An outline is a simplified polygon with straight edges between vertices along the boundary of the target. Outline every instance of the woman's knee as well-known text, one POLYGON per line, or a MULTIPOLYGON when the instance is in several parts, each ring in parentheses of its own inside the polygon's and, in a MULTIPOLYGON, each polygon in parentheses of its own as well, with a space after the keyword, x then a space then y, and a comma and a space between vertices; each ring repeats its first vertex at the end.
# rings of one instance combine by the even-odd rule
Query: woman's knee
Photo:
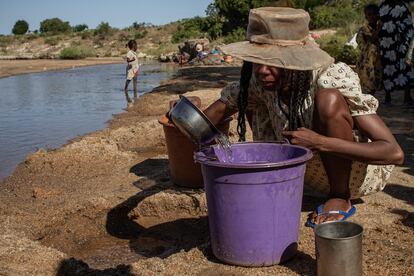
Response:
POLYGON ((339 90, 335 89, 322 89, 317 92, 315 96, 315 107, 320 121, 325 122, 340 120, 346 119, 348 122, 352 124, 352 119, 347 102, 339 90))

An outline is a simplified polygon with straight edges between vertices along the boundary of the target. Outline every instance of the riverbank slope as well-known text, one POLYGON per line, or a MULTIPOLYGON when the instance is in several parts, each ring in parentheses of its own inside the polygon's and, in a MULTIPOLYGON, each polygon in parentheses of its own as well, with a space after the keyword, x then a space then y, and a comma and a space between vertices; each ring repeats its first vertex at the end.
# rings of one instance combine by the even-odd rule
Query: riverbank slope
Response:
MULTIPOLYGON (((175 187, 170 181, 163 129, 156 120, 167 111, 169 100, 178 99, 178 94, 199 96, 205 106, 217 99, 221 88, 229 82, 237 80, 240 68, 234 67, 201 67, 181 69, 176 77, 140 98, 127 112, 115 116, 106 129, 79 138, 56 150, 41 150, 27 157, 10 177, 6 178, 0 185, 0 275, 11 275, 287 275, 314 275, 316 271, 313 234, 312 230, 303 226, 308 213, 323 200, 310 193, 306 193, 303 200, 301 229, 298 255, 284 265, 260 268, 244 268, 221 264, 212 254, 209 242, 205 193, 201 190, 192 190, 175 187)), ((395 169, 389 184, 384 191, 356 202, 357 214, 351 219, 364 225, 363 260, 364 270, 367 275, 410 275, 414 273, 414 260, 412 242, 414 231, 414 131, 412 125, 414 114, 406 111, 401 117, 401 107, 396 106, 379 111, 393 130, 407 155, 406 165, 395 169)), ((230 138, 235 142, 235 119, 231 126, 230 138)))

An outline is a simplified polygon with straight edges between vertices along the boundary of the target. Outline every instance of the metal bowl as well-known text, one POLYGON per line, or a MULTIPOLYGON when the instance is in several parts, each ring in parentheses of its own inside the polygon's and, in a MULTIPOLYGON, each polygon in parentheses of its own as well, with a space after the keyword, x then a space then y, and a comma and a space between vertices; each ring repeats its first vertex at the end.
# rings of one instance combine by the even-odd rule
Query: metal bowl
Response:
POLYGON ((171 110, 169 115, 170 119, 179 130, 196 144, 203 145, 211 143, 220 132, 211 122, 201 110, 196 107, 193 103, 184 96, 180 96, 180 99, 175 106, 171 110))

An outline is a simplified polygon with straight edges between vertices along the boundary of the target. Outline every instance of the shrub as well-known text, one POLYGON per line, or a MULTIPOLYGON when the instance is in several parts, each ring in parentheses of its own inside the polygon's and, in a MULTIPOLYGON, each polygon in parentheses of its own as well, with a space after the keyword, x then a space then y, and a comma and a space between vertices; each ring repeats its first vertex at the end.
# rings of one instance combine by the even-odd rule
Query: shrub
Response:
POLYGON ((83 31, 88 29, 88 25, 84 24, 78 24, 80 25, 76 25, 72 27, 73 31, 76 32, 83 32, 83 31))
POLYGON ((70 46, 74 47, 75 46, 80 46, 81 45, 81 41, 75 40, 73 40, 70 44, 70 46))
POLYGON ((95 35, 108 35, 112 33, 113 32, 113 28, 110 26, 108 22, 101 22, 97 27, 94 32, 95 35))
POLYGON ((344 45, 342 49, 337 57, 337 61, 343 62, 350 65, 356 65, 358 59, 359 53, 358 49, 353 48, 352 46, 344 45))
POLYGON ((344 62, 351 65, 355 65, 358 57, 358 50, 346 45, 347 41, 349 40, 347 36, 338 34, 334 35, 326 36, 316 41, 320 44, 320 48, 328 53, 338 62, 344 62))
POLYGON ((0 47, 5 47, 7 46, 14 41, 14 40, 13 36, 7 36, 1 35, 0 38, 0 47))
POLYGON ((350 23, 358 20, 362 15, 358 10, 353 7, 353 2, 349 0, 345 0, 341 1, 335 2, 331 5, 325 5, 317 6, 310 10, 311 20, 311 28, 323 28, 338 27, 342 27, 350 23))
POLYGON ((55 36, 51 36, 53 37, 48 37, 44 39, 44 42, 49 45, 52 46, 54 46, 58 44, 59 42, 59 37, 55 36))
POLYGON ((246 32, 247 31, 243 28, 240 27, 238 28, 224 38, 224 43, 226 43, 226 44, 245 40, 246 32))
POLYGON ((13 28, 12 29, 12 33, 16 35, 22 35, 26 33, 28 31, 29 27, 28 23, 24 20, 18 20, 15 24, 13 28))
POLYGON ((332 26, 333 23, 335 19, 334 14, 334 10, 335 8, 327 6, 317 6, 311 13, 311 27, 316 29, 321 28, 326 28, 332 26))
POLYGON ((37 35, 33 33, 28 33, 30 34, 25 35, 25 39, 28 41, 33 40, 39 37, 37 36, 39 35, 37 35))
POLYGON ((74 47, 68 47, 61 50, 60 54, 60 58, 63 59, 83 59, 83 58, 96 56, 96 53, 94 49, 89 47, 81 46, 76 46, 74 47))
POLYGON ((174 33, 171 40, 174 43, 179 43, 191 38, 199 38, 204 36, 203 32, 202 31, 203 22, 203 18, 199 17, 193 17, 195 18, 185 19, 181 20, 179 23, 177 32, 174 33))
POLYGON ((42 21, 40 24, 40 29, 39 29, 41 33, 61 33, 70 32, 72 29, 68 21, 62 21, 61 19, 57 18, 50 18, 52 19, 47 19, 42 21))
POLYGON ((148 32, 149 31, 145 30, 141 32, 136 32, 134 35, 133 39, 141 39, 145 37, 148 33, 148 32))
POLYGON ((153 27, 154 26, 150 23, 140 22, 142 23, 134 22, 133 23, 130 27, 130 28, 135 29, 141 29, 149 27, 153 27))
POLYGON ((81 34, 81 39, 86 40, 84 39, 88 39, 92 37, 92 32, 90 31, 83 31, 81 34))

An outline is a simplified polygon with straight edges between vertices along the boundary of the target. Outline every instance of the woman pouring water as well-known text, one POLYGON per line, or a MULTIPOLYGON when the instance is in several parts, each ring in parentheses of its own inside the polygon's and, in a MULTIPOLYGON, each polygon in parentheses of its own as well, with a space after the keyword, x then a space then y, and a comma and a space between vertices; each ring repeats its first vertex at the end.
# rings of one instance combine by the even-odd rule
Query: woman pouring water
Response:
POLYGON ((329 196, 326 202, 318 207, 310 216, 307 222, 309 226, 329 221, 344 220, 356 212, 350 200, 375 193, 383 189, 389 177, 394 164, 403 164, 404 153, 388 128, 376 113, 378 102, 372 95, 362 94, 357 74, 344 63, 334 63, 333 58, 319 48, 309 37, 308 25, 310 20, 308 13, 299 9, 266 7, 250 10, 247 41, 230 44, 221 48, 225 53, 238 57, 244 61, 239 82, 231 84, 224 88, 219 99, 204 111, 215 125, 224 118, 238 112, 238 132, 241 141, 245 141, 246 125, 246 117, 252 130, 254 141, 280 141, 284 138, 288 138, 292 144, 303 146, 314 151, 314 157, 307 165, 305 183, 329 196))

